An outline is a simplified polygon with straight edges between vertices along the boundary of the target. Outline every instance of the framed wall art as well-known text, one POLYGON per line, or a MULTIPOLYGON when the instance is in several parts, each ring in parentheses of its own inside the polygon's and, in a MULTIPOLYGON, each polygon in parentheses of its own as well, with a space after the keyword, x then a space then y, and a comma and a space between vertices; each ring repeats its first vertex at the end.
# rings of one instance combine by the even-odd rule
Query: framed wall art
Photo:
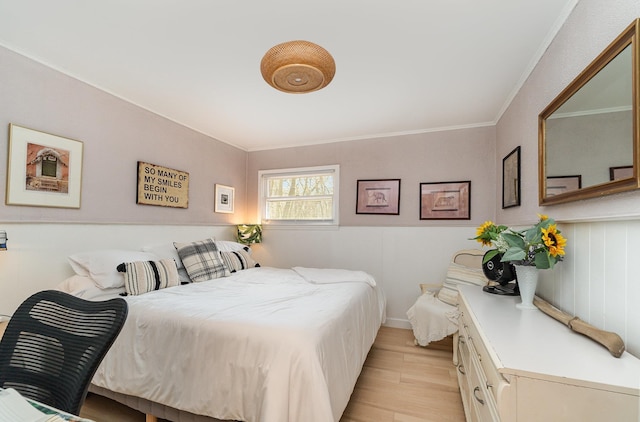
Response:
POLYGON ((503 158, 502 179, 503 188, 502 195, 502 209, 518 206, 520 205, 520 146, 518 146, 505 157, 503 158))
POLYGON ((457 181, 455 182, 446 182, 420 183, 420 220, 437 219, 470 219, 470 201, 471 181, 457 181))
POLYGON ((573 191, 581 189, 581 175, 570 175, 566 176, 546 177, 546 196, 552 196, 567 192, 573 191))
POLYGON ((189 196, 189 173, 149 163, 138 161, 137 166, 137 190, 136 203, 138 204, 171 207, 176 208, 188 208, 189 196))
POLYGON ((215 207, 214 211, 220 213, 234 213, 234 203, 235 189, 232 187, 219 184, 215 184, 215 207))
POLYGON ((376 214, 399 215, 400 195, 400 179, 380 179, 376 180, 357 180, 357 189, 356 214, 376 214))
POLYGON ((620 166, 616 167, 610 167, 609 169, 610 177, 610 181, 624 179, 633 177, 633 166, 620 166))
POLYGON ((11 123, 9 129, 9 145, 7 173, 6 205, 19 205, 68 208, 80 208, 81 200, 82 171, 83 163, 83 142, 46 133, 22 127, 11 123))

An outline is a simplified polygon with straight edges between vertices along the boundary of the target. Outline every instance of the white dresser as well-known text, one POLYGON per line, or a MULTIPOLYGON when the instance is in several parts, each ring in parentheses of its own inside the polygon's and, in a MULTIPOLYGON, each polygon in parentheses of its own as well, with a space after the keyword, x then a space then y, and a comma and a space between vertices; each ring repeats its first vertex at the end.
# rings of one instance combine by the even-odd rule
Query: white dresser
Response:
POLYGON ((640 360, 625 352, 620 358, 613 357, 606 348, 569 328, 538 310, 520 310, 514 306, 521 298, 499 296, 485 293, 478 286, 459 286, 460 293, 459 304, 460 309, 458 353, 458 378, 467 421, 545 421, 594 421, 640 422, 640 360))

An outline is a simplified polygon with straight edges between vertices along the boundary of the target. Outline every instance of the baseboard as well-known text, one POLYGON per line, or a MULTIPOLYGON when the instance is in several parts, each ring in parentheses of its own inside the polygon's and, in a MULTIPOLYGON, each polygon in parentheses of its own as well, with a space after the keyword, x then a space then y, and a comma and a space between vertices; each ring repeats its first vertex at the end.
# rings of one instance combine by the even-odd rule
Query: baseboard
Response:
POLYGON ((387 327, 397 328, 408 329, 412 329, 411 325, 409 321, 405 319, 393 318, 386 318, 386 320, 384 324, 383 325, 387 327))

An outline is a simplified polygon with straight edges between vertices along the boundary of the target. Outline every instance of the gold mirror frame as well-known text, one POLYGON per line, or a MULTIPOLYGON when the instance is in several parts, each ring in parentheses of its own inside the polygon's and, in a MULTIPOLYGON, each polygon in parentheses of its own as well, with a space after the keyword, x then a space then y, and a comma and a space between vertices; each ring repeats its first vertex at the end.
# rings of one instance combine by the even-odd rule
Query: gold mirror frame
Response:
MULTIPOLYGON (((633 190, 640 188, 640 114, 638 109, 640 102, 639 84, 640 80, 640 46, 639 42, 640 30, 640 19, 637 19, 621 34, 582 72, 540 113, 538 121, 538 171, 539 205, 549 205, 558 204, 633 190), (632 175, 618 180, 609 181, 553 195, 547 195, 547 165, 546 158, 547 144, 546 133, 547 119, 578 92, 586 84, 591 80, 628 46, 631 46, 632 106, 632 175)), ((571 160, 571 157, 564 157, 565 160, 571 160)))

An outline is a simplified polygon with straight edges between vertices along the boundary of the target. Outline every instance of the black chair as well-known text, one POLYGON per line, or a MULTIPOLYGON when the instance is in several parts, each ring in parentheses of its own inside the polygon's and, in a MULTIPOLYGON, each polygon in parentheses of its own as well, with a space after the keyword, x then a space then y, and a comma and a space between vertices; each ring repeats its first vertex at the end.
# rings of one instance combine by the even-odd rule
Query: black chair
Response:
POLYGON ((90 382, 100 363, 118 335, 125 321, 128 311, 127 302, 121 298, 95 302, 84 300, 60 291, 49 290, 36 293, 22 303, 9 321, 0 344, 0 388, 13 388, 24 396, 77 416, 86 396, 90 382))

